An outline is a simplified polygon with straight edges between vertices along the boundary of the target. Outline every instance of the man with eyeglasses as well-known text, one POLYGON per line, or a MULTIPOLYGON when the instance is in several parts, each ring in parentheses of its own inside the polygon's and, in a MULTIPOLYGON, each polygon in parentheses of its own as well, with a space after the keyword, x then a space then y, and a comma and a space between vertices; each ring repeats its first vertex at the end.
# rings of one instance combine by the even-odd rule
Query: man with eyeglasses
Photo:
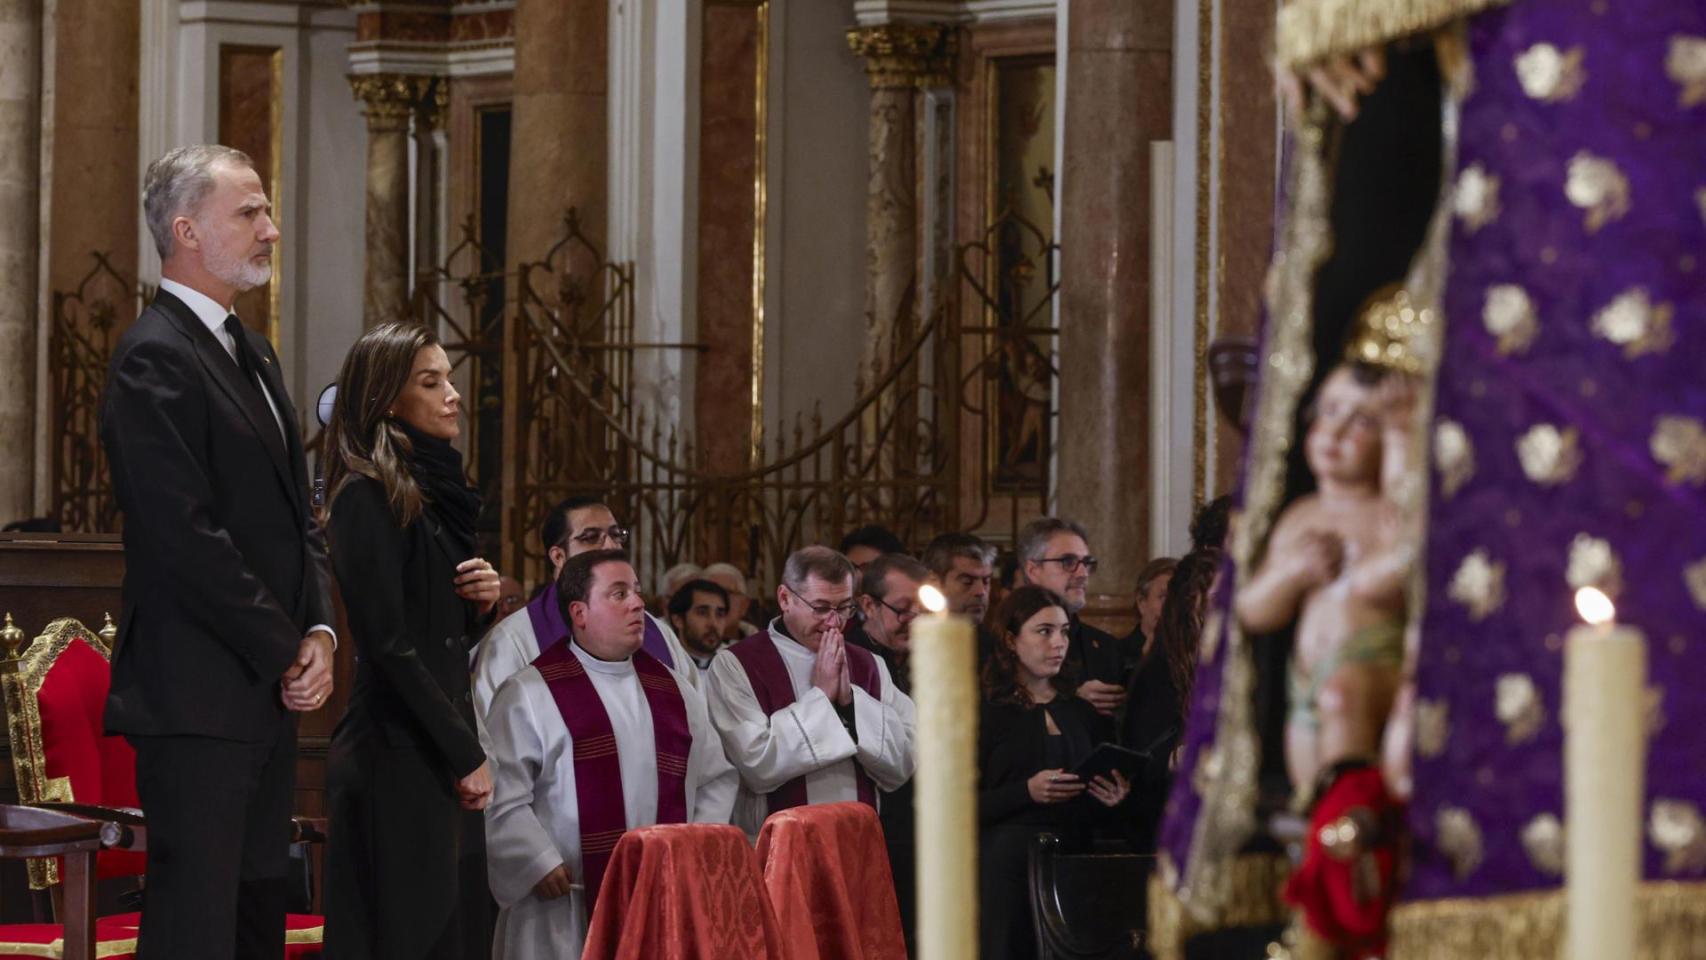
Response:
MULTIPOLYGON (((571 631, 560 612, 556 583, 568 558, 603 549, 626 549, 630 532, 619 524, 610 509, 599 498, 582 496, 566 499, 551 510, 540 527, 540 537, 552 567, 551 580, 537 590, 525 608, 499 621, 479 644, 473 673, 472 696, 483 742, 486 736, 483 721, 500 686, 544 652, 567 640, 571 631)), ((647 612, 645 619, 643 649, 697 688, 701 681, 700 674, 670 627, 647 612)))
MULTIPOLYGON (((897 687, 909 696, 911 691, 909 666, 910 626, 923 611, 917 591, 932 577, 926 565, 905 555, 889 553, 868 562, 862 571, 858 598, 861 620, 847 629, 847 642, 866 648, 886 665, 897 687)), ((897 897, 908 955, 915 955, 915 820, 912 780, 908 780, 897 789, 883 794, 879 811, 897 897)))
POLYGON ((810 546, 794 552, 786 562, 777 595, 782 614, 764 630, 741 641, 713 659, 708 697, 713 723, 720 732, 728 758, 741 773, 742 785, 733 820, 753 837, 769 813, 811 803, 862 801, 880 810, 878 791, 894 791, 911 778, 915 766, 913 702, 895 683, 886 664, 867 649, 846 643, 845 632, 855 612, 853 566, 842 554, 824 546, 810 546))
POLYGON ((1124 645, 1113 636, 1082 621, 1078 616, 1087 602, 1087 582, 1099 563, 1090 552, 1086 528, 1072 520, 1051 517, 1035 520, 1022 529, 1014 545, 1026 582, 1047 588, 1062 597, 1071 621, 1066 663, 1080 681, 1077 694, 1110 721, 1126 697, 1123 682, 1127 665, 1124 645))

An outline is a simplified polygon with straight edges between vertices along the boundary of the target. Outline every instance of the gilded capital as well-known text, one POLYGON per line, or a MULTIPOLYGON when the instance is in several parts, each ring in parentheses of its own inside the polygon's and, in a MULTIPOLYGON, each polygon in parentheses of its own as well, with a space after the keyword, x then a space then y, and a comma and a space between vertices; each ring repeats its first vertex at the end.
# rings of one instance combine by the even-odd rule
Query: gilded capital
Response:
POLYGON ((850 49, 864 60, 873 89, 913 87, 924 88, 949 85, 952 81, 953 65, 957 47, 957 35, 953 27, 947 25, 891 23, 850 29, 847 34, 850 49))
POLYGON ((431 96, 436 85, 436 77, 381 73, 349 76, 352 91, 363 106, 363 113, 368 119, 370 128, 406 128, 408 120, 431 96))

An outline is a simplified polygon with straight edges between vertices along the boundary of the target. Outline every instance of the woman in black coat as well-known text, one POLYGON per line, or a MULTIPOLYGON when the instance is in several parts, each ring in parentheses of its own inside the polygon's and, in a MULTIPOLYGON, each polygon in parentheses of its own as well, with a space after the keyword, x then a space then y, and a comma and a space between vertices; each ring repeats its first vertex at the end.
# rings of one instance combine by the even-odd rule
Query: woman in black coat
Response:
POLYGON ((479 495, 467 486, 453 441, 459 432, 459 404, 445 353, 429 329, 417 325, 387 324, 362 335, 345 361, 327 435, 330 550, 358 657, 351 700, 331 742, 328 770, 329 835, 326 868, 327 958, 422 958, 490 956, 490 931, 461 904, 489 902, 489 891, 460 891, 458 864, 470 848, 484 850, 478 821, 465 812, 482 810, 492 794, 491 774, 476 731, 469 691, 468 654, 499 594, 498 573, 474 552, 479 495))
POLYGON ((1068 771, 1091 753, 1098 716, 1088 703, 1073 696, 1073 680, 1061 674, 1068 644, 1069 619, 1061 598, 1042 587, 1024 586, 1011 593, 992 622, 1000 636, 983 671, 985 701, 979 729, 980 903, 980 956, 985 960, 1036 957, 1036 946, 1028 888, 1028 852, 1037 834, 1054 833, 1072 846, 1085 844, 1096 809, 1087 805, 1092 798, 1104 807, 1115 807, 1125 799, 1130 786, 1116 770, 1112 780, 1097 777, 1087 784, 1068 771))

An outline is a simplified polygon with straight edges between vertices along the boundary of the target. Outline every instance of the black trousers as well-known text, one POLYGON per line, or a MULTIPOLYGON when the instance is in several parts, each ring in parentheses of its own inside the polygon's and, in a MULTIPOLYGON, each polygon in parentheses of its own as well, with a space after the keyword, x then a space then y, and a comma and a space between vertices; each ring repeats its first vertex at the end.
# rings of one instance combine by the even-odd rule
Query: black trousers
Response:
POLYGON ((137 957, 141 960, 277 960, 283 958, 290 834, 296 759, 296 724, 288 717, 271 741, 252 743, 191 736, 128 737, 137 754, 137 785, 140 802, 147 819, 147 862, 145 892, 137 957))

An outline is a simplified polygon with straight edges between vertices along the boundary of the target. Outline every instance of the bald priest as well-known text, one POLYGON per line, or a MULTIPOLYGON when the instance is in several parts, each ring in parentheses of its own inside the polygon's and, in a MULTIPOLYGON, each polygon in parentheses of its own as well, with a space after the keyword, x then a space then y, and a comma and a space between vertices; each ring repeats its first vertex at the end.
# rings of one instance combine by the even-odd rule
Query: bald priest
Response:
POLYGON ((614 847, 625 830, 658 823, 729 822, 739 781, 709 720, 706 703, 696 689, 642 648, 645 622, 636 573, 622 550, 597 550, 571 557, 555 582, 563 620, 573 627, 570 639, 549 649, 499 687, 486 718, 495 770, 493 799, 487 810, 488 868, 492 889, 500 907, 493 960, 539 960, 580 955, 600 883, 614 847))

